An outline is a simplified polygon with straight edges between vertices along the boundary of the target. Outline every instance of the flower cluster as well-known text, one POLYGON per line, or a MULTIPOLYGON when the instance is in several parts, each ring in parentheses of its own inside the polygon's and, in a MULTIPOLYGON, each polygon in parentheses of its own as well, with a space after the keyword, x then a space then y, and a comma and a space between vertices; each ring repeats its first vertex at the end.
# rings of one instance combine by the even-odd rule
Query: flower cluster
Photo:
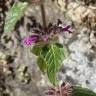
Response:
POLYGON ((52 87, 48 88, 49 89, 44 92, 45 96, 72 96, 73 86, 72 85, 63 83, 60 87, 54 87, 56 88, 52 87))
POLYGON ((61 22, 62 23, 59 19, 58 22, 56 25, 54 25, 51 23, 49 23, 49 24, 46 28, 42 27, 43 26, 39 24, 41 23, 37 23, 35 20, 32 27, 33 31, 33 35, 30 36, 24 39, 23 42, 25 45, 32 45, 32 44, 37 42, 41 40, 42 41, 47 42, 51 39, 49 38, 55 38, 53 37, 63 32, 67 32, 72 33, 72 31, 70 29, 71 26, 70 25, 64 26, 66 27, 61 26, 61 22))

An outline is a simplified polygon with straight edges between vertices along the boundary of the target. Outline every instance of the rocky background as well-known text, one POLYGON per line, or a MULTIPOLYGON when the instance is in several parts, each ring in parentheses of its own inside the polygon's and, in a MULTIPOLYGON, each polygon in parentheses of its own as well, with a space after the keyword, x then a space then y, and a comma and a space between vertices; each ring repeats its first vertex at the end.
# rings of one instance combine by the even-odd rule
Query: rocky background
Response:
MULTIPOLYGON (((69 52, 69 56, 64 61, 59 72, 58 73, 58 80, 63 81, 71 83, 74 85, 80 85, 84 87, 88 88, 96 92, 96 1, 94 0, 51 0, 45 0, 44 5, 45 5, 46 17, 47 25, 50 21, 51 22, 55 24, 59 18, 60 19, 61 19, 65 26, 70 24, 72 27, 72 34, 65 33, 61 36, 59 41, 67 47, 69 52)), ((32 24, 32 20, 27 17, 31 17, 31 18, 35 17, 37 21, 41 23, 42 25, 42 21, 40 7, 37 3, 37 5, 31 4, 27 9, 24 16, 23 24, 19 25, 20 21, 17 25, 18 25, 13 32, 14 33, 4 33, 1 35, 0 46, 0 96, 42 96, 43 91, 49 83, 47 77, 42 74, 36 64, 36 56, 33 55, 30 51, 27 46, 22 45, 21 40, 22 37, 23 39, 26 35, 26 31, 30 33, 32 29, 30 27, 28 31, 28 27, 27 25, 28 23, 32 24)))

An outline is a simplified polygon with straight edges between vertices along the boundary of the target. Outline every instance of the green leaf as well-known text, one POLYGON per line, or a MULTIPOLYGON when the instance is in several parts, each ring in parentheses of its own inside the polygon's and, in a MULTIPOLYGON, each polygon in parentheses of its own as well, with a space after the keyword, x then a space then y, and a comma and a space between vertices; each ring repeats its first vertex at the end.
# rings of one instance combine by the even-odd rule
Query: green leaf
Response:
POLYGON ((30 47, 30 51, 37 56, 39 56, 41 51, 41 47, 38 47, 37 45, 33 45, 30 47))
POLYGON ((65 49, 62 45, 58 44, 51 44, 47 45, 42 48, 41 55, 44 60, 46 63, 47 65, 48 63, 47 68, 47 74, 50 81, 53 85, 57 85, 56 74, 56 73, 60 68, 61 63, 62 65, 62 61, 65 60, 63 59, 67 57, 68 53, 66 49, 66 47, 65 49))
POLYGON ((5 21, 4 31, 7 32, 9 32, 13 30, 16 23, 21 17, 22 16, 24 12, 27 7, 28 3, 24 2, 24 3, 19 2, 21 3, 15 3, 11 8, 7 14, 5 21))
POLYGON ((90 90, 86 88, 83 88, 78 86, 74 86, 73 89, 73 95, 71 96, 96 96, 96 93, 95 93, 90 90))
POLYGON ((47 65, 44 60, 45 59, 41 59, 43 58, 39 56, 37 59, 37 63, 41 71, 44 73, 46 72, 47 65))

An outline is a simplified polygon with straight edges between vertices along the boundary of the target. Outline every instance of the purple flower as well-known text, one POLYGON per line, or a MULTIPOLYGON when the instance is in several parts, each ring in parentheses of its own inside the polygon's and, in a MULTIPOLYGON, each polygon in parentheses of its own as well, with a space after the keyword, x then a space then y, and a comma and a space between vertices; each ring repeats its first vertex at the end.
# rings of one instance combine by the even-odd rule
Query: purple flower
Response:
POLYGON ((44 92, 44 96, 72 96, 73 88, 73 86, 72 85, 63 83, 61 86, 54 87, 50 87, 44 92))
POLYGON ((28 45, 30 45, 34 43, 38 43, 40 40, 46 42, 48 42, 50 38, 52 39, 53 38, 58 34, 62 33, 63 32, 73 33, 72 32, 70 29, 71 26, 69 25, 64 27, 60 25, 63 23, 59 20, 57 24, 53 25, 52 23, 48 23, 50 24, 45 28, 39 23, 36 22, 36 20, 33 20, 32 30, 34 30, 31 32, 34 32, 32 33, 37 35, 32 35, 31 36, 26 38, 23 40, 23 44, 28 45))
POLYGON ((37 35, 33 35, 30 37, 24 38, 23 40, 23 44, 27 45, 31 45, 37 41, 38 37, 37 35))
POLYGON ((45 36, 42 36, 43 41, 47 42, 48 40, 48 35, 43 35, 45 36))
POLYGON ((63 28, 62 29, 63 32, 67 32, 72 33, 72 31, 68 29, 72 26, 69 25, 63 28))

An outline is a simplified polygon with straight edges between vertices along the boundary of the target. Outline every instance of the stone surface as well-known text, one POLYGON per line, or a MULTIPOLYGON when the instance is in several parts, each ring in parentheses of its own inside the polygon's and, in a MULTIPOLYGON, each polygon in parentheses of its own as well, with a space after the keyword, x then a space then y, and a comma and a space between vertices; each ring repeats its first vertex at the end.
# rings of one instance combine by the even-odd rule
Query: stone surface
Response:
POLYGON ((72 43, 68 45, 69 51, 70 49, 70 54, 68 58, 65 61, 64 59, 63 65, 61 69, 60 74, 62 74, 61 77, 63 79, 67 82, 68 81, 71 83, 83 86, 95 91, 96 93, 96 51, 95 51, 91 49, 91 45, 89 41, 88 35, 86 34, 83 33, 85 32, 82 32, 78 35, 76 36, 78 37, 76 41, 75 39, 73 43, 72 41, 72 43))

